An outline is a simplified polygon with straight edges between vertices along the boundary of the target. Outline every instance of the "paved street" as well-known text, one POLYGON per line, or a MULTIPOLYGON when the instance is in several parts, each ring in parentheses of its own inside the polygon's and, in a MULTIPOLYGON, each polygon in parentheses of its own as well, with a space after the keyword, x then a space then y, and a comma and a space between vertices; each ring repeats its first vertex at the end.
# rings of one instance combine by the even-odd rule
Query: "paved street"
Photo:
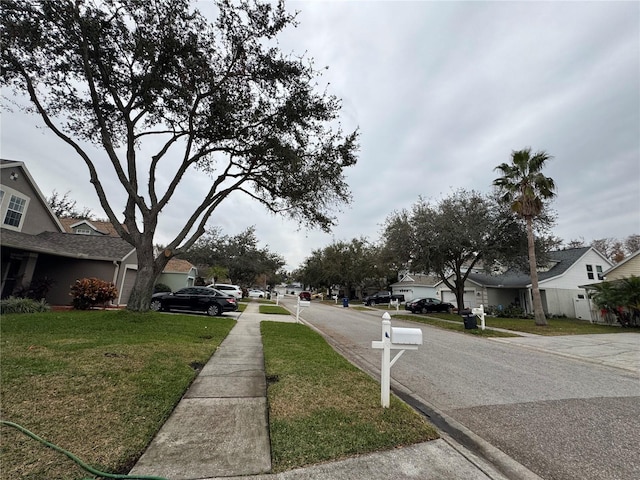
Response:
MULTIPOLYGON (((437 422, 443 420, 463 442, 467 429, 488 442, 545 479, 640 479, 640 443, 637 438, 640 427, 640 382, 637 365, 640 334, 623 334, 629 346, 624 355, 637 363, 629 369, 615 368, 595 358, 579 359, 570 353, 574 345, 565 342, 556 346, 558 355, 547 352, 553 345, 536 346, 535 341, 519 339, 514 341, 485 339, 419 324, 392 320, 393 326, 422 328, 424 344, 416 351, 407 351, 391 369, 392 387, 402 395, 406 395, 437 422)), ((363 311, 313 303, 300 314, 304 320, 328 336, 337 349, 360 367, 378 376, 380 367, 380 351, 371 349, 371 340, 381 340, 381 311, 363 311)), ((583 343, 573 351, 593 356, 594 348, 583 343)), ((292 306, 295 300, 284 300, 292 306)))

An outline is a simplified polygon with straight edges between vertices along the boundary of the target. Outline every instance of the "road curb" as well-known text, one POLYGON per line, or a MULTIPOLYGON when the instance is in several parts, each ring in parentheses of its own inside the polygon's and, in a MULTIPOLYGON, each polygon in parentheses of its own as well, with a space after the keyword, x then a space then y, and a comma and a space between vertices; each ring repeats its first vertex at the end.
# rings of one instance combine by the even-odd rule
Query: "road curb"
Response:
MULTIPOLYGON (((542 478, 473 432, 426 401, 398 382, 391 379, 391 390, 402 400, 423 416, 427 417, 432 424, 441 431, 441 436, 447 443, 488 476, 495 480, 543 480, 542 478)), ((339 353, 358 368, 376 380, 380 380, 380 369, 365 359, 343 348, 330 337, 300 316, 299 318, 302 323, 319 334, 339 353)))

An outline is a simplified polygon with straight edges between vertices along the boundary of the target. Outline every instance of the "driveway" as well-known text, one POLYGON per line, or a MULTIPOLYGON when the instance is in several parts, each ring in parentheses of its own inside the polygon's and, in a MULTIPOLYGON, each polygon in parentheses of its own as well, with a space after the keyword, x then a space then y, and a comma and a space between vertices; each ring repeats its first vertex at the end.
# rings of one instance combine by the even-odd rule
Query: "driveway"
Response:
POLYGON ((640 374, 640 333, 631 332, 627 333, 601 334, 558 336, 539 336, 492 338, 492 340, 521 346, 546 352, 590 362, 628 370, 640 374))

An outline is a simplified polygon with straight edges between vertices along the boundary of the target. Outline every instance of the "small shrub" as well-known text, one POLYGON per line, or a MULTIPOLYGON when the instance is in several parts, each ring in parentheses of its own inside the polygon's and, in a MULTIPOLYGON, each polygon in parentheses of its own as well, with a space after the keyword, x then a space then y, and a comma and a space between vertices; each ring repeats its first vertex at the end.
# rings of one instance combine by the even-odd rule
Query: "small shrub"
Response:
POLYGON ((0 314, 23 313, 32 313, 45 312, 51 309, 49 306, 44 300, 35 300, 28 298, 22 298, 10 296, 10 297, 0 300, 0 314))
POLYGON ((153 293, 168 292, 172 292, 172 289, 167 285, 162 283, 158 283, 154 285, 153 293))
POLYGON ((523 308, 512 305, 510 305, 500 309, 496 309, 493 313, 496 317, 501 318, 528 318, 523 308))
POLYGON ((19 298, 27 298, 35 300, 44 299, 56 281, 43 276, 43 278, 37 278, 32 280, 28 286, 14 290, 13 296, 19 298))
POLYGON ((84 278, 76 281, 71 287, 70 295, 73 296, 73 308, 80 310, 85 310, 96 305, 103 305, 110 301, 114 300, 117 296, 118 292, 113 283, 95 278, 84 278))

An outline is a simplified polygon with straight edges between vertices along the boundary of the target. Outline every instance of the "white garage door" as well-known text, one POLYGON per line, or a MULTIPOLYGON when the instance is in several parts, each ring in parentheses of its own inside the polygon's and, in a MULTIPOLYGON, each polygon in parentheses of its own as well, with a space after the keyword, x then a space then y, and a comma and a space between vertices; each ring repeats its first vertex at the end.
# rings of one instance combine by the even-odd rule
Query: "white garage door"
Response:
POLYGON ((136 279, 137 274, 137 270, 129 268, 125 268, 125 274, 122 283, 122 287, 120 295, 119 304, 122 305, 126 305, 128 301, 130 294, 136 279))
MULTIPOLYGON (((465 290, 463 298, 464 298, 464 308, 476 308, 476 299, 475 290, 465 290)), ((443 301, 448 302, 456 306, 457 302, 454 293, 449 291, 442 292, 443 296, 443 301)))

